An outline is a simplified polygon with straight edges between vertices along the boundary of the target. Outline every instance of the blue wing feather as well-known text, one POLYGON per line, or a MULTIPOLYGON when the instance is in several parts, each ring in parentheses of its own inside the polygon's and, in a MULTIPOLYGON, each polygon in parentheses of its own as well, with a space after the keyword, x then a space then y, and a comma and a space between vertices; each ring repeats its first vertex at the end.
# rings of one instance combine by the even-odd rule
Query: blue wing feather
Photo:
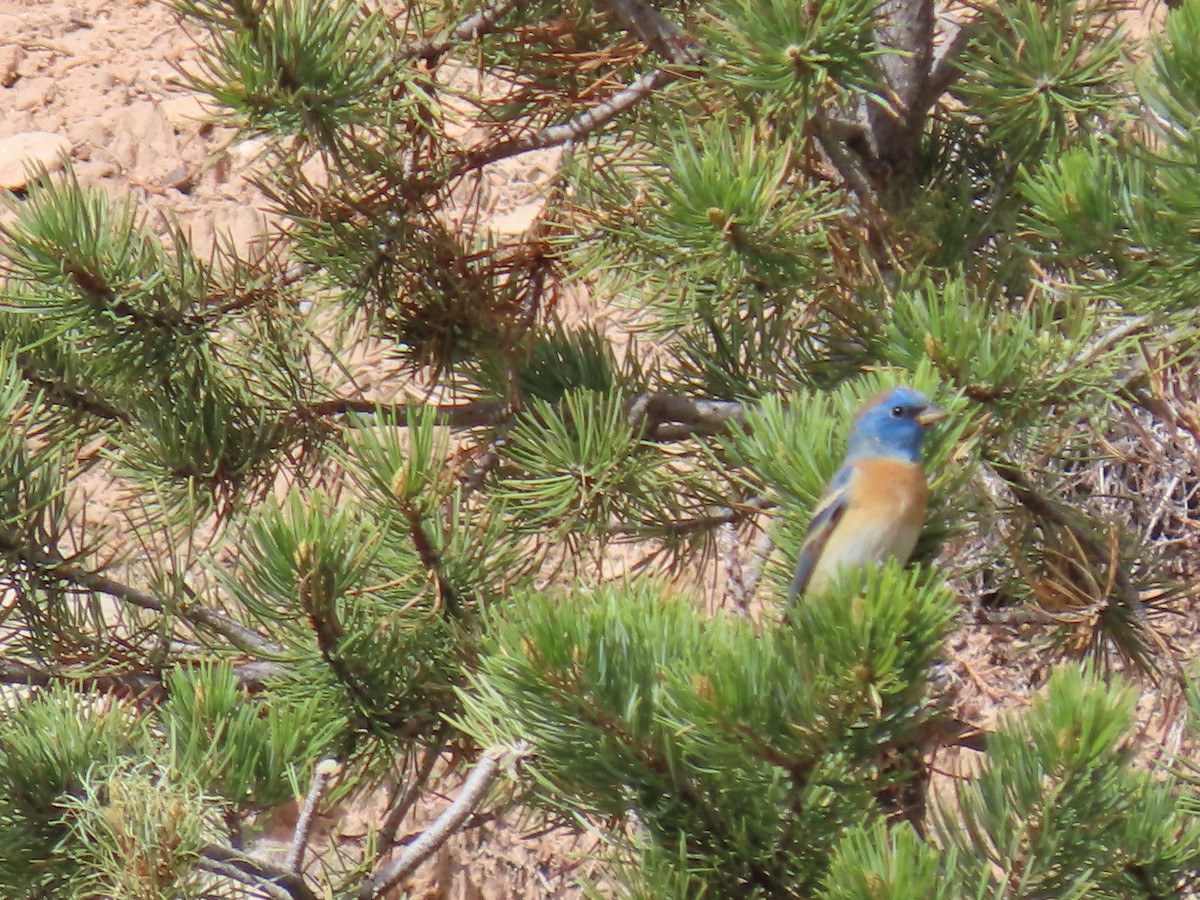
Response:
POLYGON ((835 475, 813 514, 786 597, 786 602, 789 607, 806 589, 829 538, 848 507, 850 498, 850 484, 853 473, 853 466, 843 466, 835 475))

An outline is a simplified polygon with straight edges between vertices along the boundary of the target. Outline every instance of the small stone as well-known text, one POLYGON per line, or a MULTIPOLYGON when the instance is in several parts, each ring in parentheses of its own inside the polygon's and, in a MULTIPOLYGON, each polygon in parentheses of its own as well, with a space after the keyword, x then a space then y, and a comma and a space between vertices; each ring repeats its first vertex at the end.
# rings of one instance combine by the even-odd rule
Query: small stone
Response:
POLYGON ((25 132, 0 140, 0 188, 19 190, 28 185, 31 169, 34 173, 40 167, 50 172, 62 168, 72 147, 71 141, 60 135, 48 132, 25 132))
POLYGON ((159 103, 160 110, 177 133, 192 129, 202 130, 217 113, 217 108, 209 101, 197 94, 171 95, 159 103))
POLYGON ((258 162, 266 153, 270 146, 269 142, 264 138, 252 138, 240 142, 230 147, 227 152, 234 170, 239 172, 258 162))
POLYGON ((173 188, 186 195, 191 193, 195 187, 195 172, 190 168, 183 165, 174 169, 162 178, 160 184, 165 188, 173 188))
POLYGON ((9 88, 21 77, 18 70, 25 57, 25 51, 22 46, 15 44, 0 47, 0 87, 9 88))

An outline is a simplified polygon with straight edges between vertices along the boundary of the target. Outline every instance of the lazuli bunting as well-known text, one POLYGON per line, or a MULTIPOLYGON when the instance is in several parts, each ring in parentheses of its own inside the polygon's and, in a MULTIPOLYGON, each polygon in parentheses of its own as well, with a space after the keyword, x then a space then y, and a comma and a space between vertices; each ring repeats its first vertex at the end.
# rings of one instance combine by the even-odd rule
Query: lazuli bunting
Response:
POLYGON ((895 556, 903 565, 912 553, 924 524, 929 490, 921 460, 921 445, 927 429, 947 415, 919 392, 903 386, 883 392, 869 400, 855 418, 849 438, 847 454, 813 514, 787 596, 788 605, 804 594, 818 594, 827 588, 840 571, 879 564, 895 556))

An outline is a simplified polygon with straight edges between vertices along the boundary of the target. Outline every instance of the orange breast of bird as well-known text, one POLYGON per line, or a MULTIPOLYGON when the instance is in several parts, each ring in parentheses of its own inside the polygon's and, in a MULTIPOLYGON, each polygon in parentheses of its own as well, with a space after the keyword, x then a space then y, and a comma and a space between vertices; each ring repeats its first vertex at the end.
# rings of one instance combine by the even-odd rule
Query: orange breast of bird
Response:
POLYGON ((894 556, 903 564, 911 556, 925 521, 928 499, 928 490, 924 471, 919 464, 887 459, 870 459, 857 462, 848 487, 847 508, 830 537, 814 570, 810 589, 819 592, 844 568, 854 568, 881 563, 894 556))

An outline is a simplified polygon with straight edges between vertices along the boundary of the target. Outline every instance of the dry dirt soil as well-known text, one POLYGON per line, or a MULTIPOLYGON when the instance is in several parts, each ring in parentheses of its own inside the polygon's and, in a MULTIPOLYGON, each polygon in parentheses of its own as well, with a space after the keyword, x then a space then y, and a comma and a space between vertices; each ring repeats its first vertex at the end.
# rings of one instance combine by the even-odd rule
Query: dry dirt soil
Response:
MULTIPOLYGON (((222 234, 243 249, 264 232, 264 217, 257 207, 260 198, 247 180, 258 148, 254 143, 231 144, 231 131, 205 123, 205 110, 198 97, 181 84, 177 70, 196 58, 194 44, 163 4, 147 0, 0 0, 0 140, 31 131, 54 135, 67 150, 80 181, 102 187, 116 197, 132 196, 151 213, 169 211, 189 229, 201 254, 222 234)), ((410 884, 411 896, 447 898, 577 897, 574 881, 594 844, 557 835, 528 837, 517 823, 498 823, 453 840, 410 884)), ((1043 657, 1028 654, 1028 637, 1019 627, 1000 628, 975 624, 965 627, 952 641, 950 675, 966 718, 990 726, 1006 711, 1021 708, 1044 681, 1043 657)), ((553 156, 521 160, 489 173, 488 202, 498 231, 519 233, 537 213, 537 184, 553 167, 553 156)), ((368 807, 337 811, 322 822, 322 834, 335 841, 356 839, 375 812, 368 807)), ((1147 740, 1170 739, 1172 717, 1164 717, 1156 693, 1146 692, 1147 740)), ((434 797, 424 804, 404 830, 418 830, 443 808, 447 799, 434 797)), ((1186 655, 1192 655, 1195 616, 1188 609, 1175 634, 1186 655)), ((969 769, 973 760, 954 756, 937 761, 941 770, 969 769)), ((276 835, 289 834, 288 810, 280 812, 276 835)), ((1140 13, 1133 30, 1141 31, 1154 16, 1140 13)), ((443 787, 451 797, 455 788, 453 781, 443 787)), ((0 155, 0 175, 8 162, 0 155)))

